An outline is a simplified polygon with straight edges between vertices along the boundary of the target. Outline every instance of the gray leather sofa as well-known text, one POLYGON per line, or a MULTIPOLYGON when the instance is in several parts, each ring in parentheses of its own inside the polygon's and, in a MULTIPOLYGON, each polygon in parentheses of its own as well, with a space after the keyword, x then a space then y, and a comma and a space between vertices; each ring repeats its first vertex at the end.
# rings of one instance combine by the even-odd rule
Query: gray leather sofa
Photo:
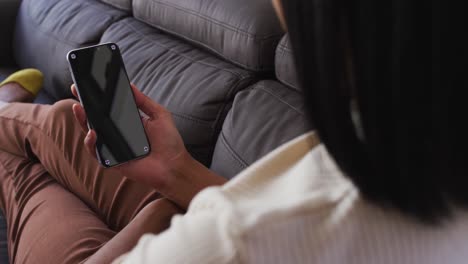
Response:
MULTIPOLYGON (((30 67, 39 68, 45 75, 45 86, 36 103, 51 103, 71 96, 69 89, 71 82, 65 55, 71 49, 102 42, 117 42, 121 48, 130 79, 146 94, 169 109, 173 113, 176 124, 189 150, 194 157, 226 178, 230 178, 275 148, 310 129, 304 117, 300 91, 297 86, 290 47, 269 0, 35 0, 1 0, 0 5, 0 79, 16 69, 30 67)), ((0 257, 5 258, 5 224, 0 218, 0 257)))

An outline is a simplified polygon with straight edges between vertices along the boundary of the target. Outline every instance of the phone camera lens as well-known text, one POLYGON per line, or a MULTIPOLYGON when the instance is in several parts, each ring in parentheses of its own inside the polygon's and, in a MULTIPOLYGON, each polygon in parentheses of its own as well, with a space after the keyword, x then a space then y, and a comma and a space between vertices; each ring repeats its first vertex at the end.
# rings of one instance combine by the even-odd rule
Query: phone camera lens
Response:
POLYGON ((76 59, 76 55, 75 54, 71 54, 71 59, 76 59))
POLYGON ((110 160, 106 160, 105 163, 108 167, 111 163, 110 160))
POLYGON ((149 147, 145 146, 144 149, 145 152, 148 152, 149 151, 149 147))
POLYGON ((114 45, 112 45, 111 48, 112 50, 116 50, 116 46, 114 45))

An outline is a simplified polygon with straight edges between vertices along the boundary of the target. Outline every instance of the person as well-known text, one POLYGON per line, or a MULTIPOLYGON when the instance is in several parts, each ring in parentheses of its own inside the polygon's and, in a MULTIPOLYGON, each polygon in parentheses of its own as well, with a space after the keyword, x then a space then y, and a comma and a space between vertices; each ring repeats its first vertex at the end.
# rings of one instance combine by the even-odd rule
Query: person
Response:
MULTIPOLYGON (((187 171, 184 164, 191 163, 167 112, 135 89, 138 104, 143 111, 153 114, 145 123, 151 139, 168 138, 157 156, 150 157, 145 165, 155 164, 151 173, 134 163, 115 172, 119 181, 126 181, 123 175, 153 187, 165 197, 148 203, 160 203, 161 209, 144 218, 146 208, 142 205, 125 209, 137 216, 118 221, 121 232, 111 231, 96 218, 96 211, 106 217, 123 195, 109 203, 107 196, 115 190, 106 186, 110 172, 99 170, 82 152, 82 140, 66 137, 75 128, 66 111, 71 105, 82 127, 86 119, 82 108, 69 101, 47 108, 28 105, 12 104, 0 112, 1 127, 29 128, 30 132, 8 133, 0 139, 1 165, 18 164, 9 173, 0 171, 4 199, 14 195, 21 198, 30 194, 22 191, 49 178, 50 183, 20 205, 9 206, 6 211, 25 205, 17 232, 22 234, 14 252, 18 259, 38 258, 58 262, 56 254, 63 256, 75 252, 75 260, 86 260, 91 263, 105 263, 128 248, 122 244, 134 244, 146 222, 154 225, 129 252, 116 259, 114 263, 464 263, 467 256, 468 218, 465 208, 468 204, 465 149, 468 144, 464 124, 464 85, 467 81, 461 73, 467 56, 462 35, 453 33, 463 32, 463 9, 445 1, 419 2, 408 0, 397 0, 377 4, 373 1, 305 0, 275 1, 275 6, 291 37, 298 73, 310 119, 317 129, 280 147, 224 185, 195 190, 186 196, 176 193, 174 185, 192 190, 179 178, 219 185, 218 178, 201 165, 187 171), (166 211, 168 218, 189 205, 187 214, 174 216, 170 228, 158 226, 166 211), (39 144, 46 142, 57 149, 51 153, 42 153, 39 144), (63 166, 53 165, 51 158, 64 152, 63 166), (87 221, 66 221, 69 214, 86 216, 87 221), (33 208, 62 206, 53 213, 33 208), (13 179, 22 183, 3 188, 4 182, 13 179), (159 134, 151 133, 152 125, 164 128, 159 134), (69 231, 70 227, 84 231, 81 236, 69 231), (28 222, 44 219, 40 228, 28 222), (77 153, 64 147, 64 142, 76 149, 77 153), (52 124, 61 131, 51 134, 52 124), (26 247, 32 238, 39 242, 26 247), (44 128, 46 132, 41 133, 33 127, 44 128), (166 158, 170 165, 158 162, 166 158), (57 230, 48 229, 52 222, 57 230), (98 171, 103 176, 93 177, 98 171)), ((89 130, 85 146, 92 148, 96 135, 89 130)))
POLYGON ((85 147, 94 148, 95 134, 91 130, 85 139, 80 126, 85 127, 84 113, 75 100, 65 100, 52 105, 41 105, 18 103, 31 101, 40 89, 43 79, 39 71, 33 69, 12 74, 0 85, 0 125, 2 132, 0 138, 0 204, 7 222, 10 263, 78 263, 86 260, 90 263, 109 263, 116 257, 132 248, 144 233, 157 233, 167 228, 173 214, 184 212, 194 195, 209 185, 219 185, 225 182, 224 178, 214 174, 189 155, 175 127, 170 113, 133 87, 137 106, 150 117, 143 122, 152 145, 157 146, 147 158, 112 169, 102 169, 93 156, 86 152, 85 147), (80 123, 75 122, 74 111, 80 123))

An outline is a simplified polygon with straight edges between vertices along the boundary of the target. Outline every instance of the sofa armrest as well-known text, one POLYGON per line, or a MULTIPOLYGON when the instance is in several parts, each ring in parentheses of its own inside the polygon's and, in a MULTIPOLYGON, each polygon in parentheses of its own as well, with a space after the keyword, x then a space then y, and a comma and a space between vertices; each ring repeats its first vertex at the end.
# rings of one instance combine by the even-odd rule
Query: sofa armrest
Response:
POLYGON ((1 0, 0 3, 0 63, 0 67, 10 67, 15 65, 13 55, 13 41, 14 29, 16 22, 16 18, 20 4, 21 4, 21 0, 1 0))

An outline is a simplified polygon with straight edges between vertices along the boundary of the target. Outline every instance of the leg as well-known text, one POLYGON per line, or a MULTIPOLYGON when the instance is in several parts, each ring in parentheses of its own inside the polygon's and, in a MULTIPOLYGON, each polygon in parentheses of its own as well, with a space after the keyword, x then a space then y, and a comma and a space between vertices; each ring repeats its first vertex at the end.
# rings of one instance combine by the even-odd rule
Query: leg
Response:
POLYGON ((4 211, 8 224, 9 255, 11 263, 80 263, 96 252, 99 248, 114 236, 115 232, 111 230, 78 198, 61 187, 45 170, 39 163, 34 163, 26 159, 0 151, 0 203, 4 211))
POLYGON ((25 69, 14 73, 0 83, 0 102, 32 102, 42 87, 43 81, 43 74, 39 70, 35 69, 25 69))
MULTIPOLYGON (((70 102, 47 107, 22 104, 8 104, 6 98, 0 94, 0 125, 2 132, 0 136, 0 203, 8 222, 10 257, 13 263, 77 263, 92 256, 92 261, 99 263, 108 262, 120 254, 131 249, 142 234, 151 232, 156 233, 168 227, 171 216, 180 211, 162 200, 156 200, 159 196, 152 190, 126 180, 117 172, 104 171, 80 148, 83 136, 76 127, 70 112, 70 102), (46 171, 54 172, 55 177, 60 183, 59 185, 46 171), (83 201, 62 187, 64 186, 78 195, 83 201), (118 235, 114 237, 115 231, 121 229, 127 225, 118 235), (33 160, 41 160, 43 164, 34 164, 33 160), (1 107, 8 107, 9 111, 2 111, 1 107), (42 165, 47 164, 48 169, 42 165), (99 219, 95 212, 99 213, 99 219), (68 175, 63 173, 72 172, 68 175)), ((10 86, 19 93, 13 100, 28 101, 27 95, 21 95, 20 87, 10 86)))
POLYGON ((142 208, 159 197, 155 191, 148 187, 128 180, 116 170, 102 169, 99 165, 85 150, 83 144, 84 134, 75 121, 71 110, 72 104, 76 102, 72 100, 65 100, 50 106, 14 103, 0 109, 0 150, 22 158, 39 161, 45 170, 62 186, 76 195, 87 205, 100 216, 103 221, 114 231, 119 231, 129 223, 142 208))
POLYGON ((34 100, 35 96, 31 93, 22 88, 18 83, 7 83, 9 84, 2 85, 0 91, 0 101, 7 102, 31 102, 34 100))
POLYGON ((0 109, 8 105, 8 103, 15 102, 31 102, 33 101, 35 96, 21 87, 19 84, 15 83, 10 83, 6 84, 0 85, 0 109))

